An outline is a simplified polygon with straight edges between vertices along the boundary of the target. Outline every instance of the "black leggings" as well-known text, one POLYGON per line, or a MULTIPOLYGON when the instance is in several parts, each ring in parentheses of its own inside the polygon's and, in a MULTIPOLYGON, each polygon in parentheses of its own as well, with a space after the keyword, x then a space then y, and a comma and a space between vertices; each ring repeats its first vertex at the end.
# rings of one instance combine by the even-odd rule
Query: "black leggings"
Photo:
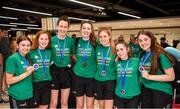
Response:
POLYGON ((165 108, 168 104, 172 103, 172 96, 165 93, 161 91, 151 89, 143 87, 142 89, 142 93, 141 100, 142 104, 141 107, 144 108, 165 108))

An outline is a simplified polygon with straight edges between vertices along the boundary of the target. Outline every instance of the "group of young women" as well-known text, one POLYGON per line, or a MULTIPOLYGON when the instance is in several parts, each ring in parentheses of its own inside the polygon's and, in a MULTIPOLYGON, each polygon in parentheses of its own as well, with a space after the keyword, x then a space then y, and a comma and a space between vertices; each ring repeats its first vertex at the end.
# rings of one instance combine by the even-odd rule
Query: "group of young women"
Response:
POLYGON ((34 106, 40 108, 56 108, 59 100, 62 108, 68 108, 68 102, 71 86, 74 85, 74 92, 76 96, 76 108, 84 108, 84 102, 86 102, 86 108, 94 108, 94 98, 98 100, 99 106, 101 108, 138 108, 141 101, 141 108, 162 108, 171 103, 172 93, 173 95, 172 87, 170 81, 173 81, 175 77, 173 67, 173 58, 161 48, 153 34, 148 31, 140 31, 137 36, 138 42, 143 51, 138 59, 133 57, 129 46, 125 41, 119 41, 113 44, 111 33, 109 29, 105 27, 100 29, 97 38, 99 39, 97 42, 94 32, 92 23, 89 21, 84 21, 81 23, 80 30, 81 36, 75 46, 75 40, 67 36, 67 32, 69 28, 70 24, 67 16, 61 16, 57 23, 58 30, 57 35, 51 38, 48 32, 44 31, 40 31, 36 35, 35 41, 33 43, 25 36, 21 36, 17 38, 17 50, 19 50, 7 59, 6 66, 6 75, 7 83, 9 86, 8 91, 10 98, 10 108, 28 108, 34 106), (77 61, 72 69, 70 57, 72 56, 77 61), (32 44, 32 51, 30 49, 32 44), (72 77, 72 72, 74 76, 72 77))

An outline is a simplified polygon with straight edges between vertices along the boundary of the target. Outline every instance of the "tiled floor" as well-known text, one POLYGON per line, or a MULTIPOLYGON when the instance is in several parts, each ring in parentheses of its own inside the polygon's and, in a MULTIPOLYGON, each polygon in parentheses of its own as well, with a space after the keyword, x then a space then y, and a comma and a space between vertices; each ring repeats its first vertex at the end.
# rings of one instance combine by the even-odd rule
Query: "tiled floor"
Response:
POLYGON ((9 109, 9 103, 1 103, 0 105, 0 109, 9 109))

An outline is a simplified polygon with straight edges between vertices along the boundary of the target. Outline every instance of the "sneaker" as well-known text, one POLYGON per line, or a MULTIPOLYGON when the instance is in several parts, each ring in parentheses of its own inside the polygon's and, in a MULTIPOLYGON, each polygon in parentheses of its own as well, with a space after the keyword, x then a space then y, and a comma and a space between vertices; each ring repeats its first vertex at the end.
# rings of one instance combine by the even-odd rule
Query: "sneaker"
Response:
POLYGON ((3 98, 1 98, 4 103, 10 102, 9 101, 9 97, 5 92, 4 95, 3 93, 1 97, 3 98))
POLYGON ((3 103, 8 103, 10 101, 8 100, 3 100, 3 103))
POLYGON ((3 103, 3 101, 4 100, 0 99, 0 103, 3 103))

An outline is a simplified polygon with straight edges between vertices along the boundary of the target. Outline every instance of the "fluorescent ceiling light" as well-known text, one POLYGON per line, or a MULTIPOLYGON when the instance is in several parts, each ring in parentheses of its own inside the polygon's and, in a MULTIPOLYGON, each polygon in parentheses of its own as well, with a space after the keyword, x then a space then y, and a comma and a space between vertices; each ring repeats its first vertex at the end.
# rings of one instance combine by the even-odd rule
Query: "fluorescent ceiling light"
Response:
POLYGON ((122 12, 118 12, 118 14, 120 14, 131 17, 140 19, 141 17, 133 15, 126 13, 122 12))
POLYGON ((38 14, 43 15, 52 16, 52 14, 46 13, 35 11, 33 11, 21 9, 8 7, 3 6, 2 8, 12 10, 24 12, 38 14))
POLYGON ((9 24, 18 25, 27 26, 31 26, 38 27, 38 25, 32 24, 19 23, 11 23, 9 24))
POLYGON ((27 29, 36 30, 41 30, 43 28, 37 28, 31 27, 27 27, 27 29))
POLYGON ((100 9, 102 9, 102 10, 106 8, 102 7, 90 4, 83 2, 75 0, 69 0, 69 1, 77 3, 88 6, 100 9))
POLYGON ((17 27, 17 25, 4 24, 0 24, 0 26, 4 26, 13 27, 17 27))
POLYGON ((73 17, 67 17, 70 19, 83 21, 83 20, 87 21, 96 22, 93 20, 85 19, 73 17))
POLYGON ((7 19, 18 20, 18 18, 13 17, 1 16, 0 17, 0 18, 7 19))
POLYGON ((14 30, 21 31, 28 31, 28 29, 15 28, 10 28, 10 30, 14 30))

